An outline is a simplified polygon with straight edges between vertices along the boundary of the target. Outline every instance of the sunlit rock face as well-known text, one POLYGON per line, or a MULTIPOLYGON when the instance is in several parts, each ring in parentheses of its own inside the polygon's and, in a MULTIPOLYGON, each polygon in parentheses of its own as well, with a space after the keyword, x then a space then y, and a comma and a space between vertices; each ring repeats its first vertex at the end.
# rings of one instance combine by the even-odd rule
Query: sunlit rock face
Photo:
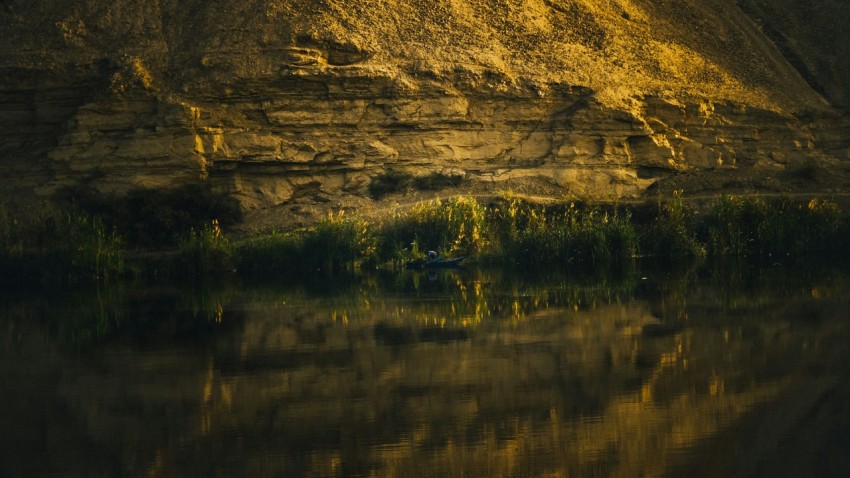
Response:
POLYGON ((134 187, 167 187, 205 179, 238 198, 245 208, 257 210, 300 203, 343 206, 366 196, 370 180, 390 168, 420 175, 437 172, 465 175, 464 188, 491 192, 509 188, 531 194, 569 194, 589 198, 637 198, 678 187, 695 194, 733 188, 781 191, 837 190, 843 187, 850 150, 850 128, 846 113, 850 60, 838 26, 850 24, 850 9, 831 1, 801 2, 722 1, 578 0, 259 0, 221 1, 63 0, 48 3, 4 0, 0 9, 0 95, 4 106, 0 114, 0 171, 10 179, 0 186, 4 196, 34 194, 47 197, 66 186, 121 192, 134 187))

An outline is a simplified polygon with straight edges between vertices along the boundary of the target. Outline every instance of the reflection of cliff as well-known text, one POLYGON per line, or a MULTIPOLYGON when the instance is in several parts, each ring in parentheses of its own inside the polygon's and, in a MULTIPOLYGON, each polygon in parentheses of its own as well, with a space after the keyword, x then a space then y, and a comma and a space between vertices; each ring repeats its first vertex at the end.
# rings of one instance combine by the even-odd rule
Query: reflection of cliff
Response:
MULTIPOLYGON (((683 306, 661 322, 649 312, 665 308, 635 297, 627 288, 528 285, 485 276, 448 275, 431 284, 400 281, 384 290, 369 285, 334 298, 315 298, 299 293, 242 294, 219 318, 223 325, 240 313, 238 329, 223 330, 194 345, 123 345, 119 340, 79 356, 56 359, 35 326, 20 331, 30 341, 4 341, 2 377, 22 394, 1 415, 5 429, 27 431, 27 423, 35 424, 19 453, 51 456, 36 470, 118 470, 133 476, 218 475, 235 476, 343 476, 374 473, 383 476, 489 476, 500 475, 661 476, 669 469, 698 460, 714 436, 748 421, 767 402, 802 398, 782 422, 791 427, 830 387, 827 374, 805 378, 815 360, 825 367, 835 358, 834 347, 849 331, 833 318, 834 301, 766 294, 753 306, 726 304, 712 287, 702 286, 674 302, 683 306), (39 381, 29 385, 21 361, 5 359, 26 356, 39 381), (62 411, 63 419, 31 420, 42 408, 62 411), (817 320, 799 321, 801 310, 817 320), (813 383, 809 398, 798 391, 813 383), (57 454, 65 445, 73 454, 57 454)), ((21 474, 37 469, 18 464, 21 474)))
MULTIPOLYGON (((730 356, 717 332, 694 331, 661 338, 641 337, 642 326, 654 322, 643 305, 598 305, 594 310, 575 312, 573 308, 547 309, 517 325, 500 316, 479 324, 468 341, 440 344, 427 341, 401 348, 370 347, 368 334, 353 344, 328 339, 326 353, 337 347, 355 351, 351 359, 357 365, 305 380, 312 384, 310 397, 280 422, 296 429, 336 429, 350 440, 340 442, 341 452, 316 452, 309 464, 330 472, 334 463, 351 466, 349 455, 370 456, 358 473, 376 467, 391 476, 412 476, 424 469, 439 474, 489 476, 494 469, 506 474, 538 474, 556 470, 619 476, 655 476, 676 460, 676 454, 740 419, 752 406, 776 397, 785 385, 780 381, 750 382, 760 371, 746 370, 747 356, 730 356), (371 442, 374 433, 383 436, 377 443, 371 442), (363 381, 351 379, 365 373, 363 381), (369 350, 365 356, 355 352, 369 350)), ((746 355, 746 341, 730 347, 746 355)), ((373 304, 372 312, 381 317, 387 313, 373 304)), ((786 354, 791 344, 778 345, 786 354)), ((416 323, 415 310, 409 321, 416 323)), ((762 333, 772 334, 769 326, 762 333)))
MULTIPOLYGON (((775 190, 842 187, 850 126, 830 104, 843 105, 848 76, 843 33, 804 27, 811 18, 808 6, 759 8, 752 2, 685 0, 669 4, 642 0, 453 1, 443 0, 285 0, 145 2, 65 0, 48 4, 6 0, 0 13, 5 42, 0 47, 0 95, 5 107, 0 118, 0 172, 17 180, 0 184, 6 198, 15 190, 45 196, 64 186, 89 186, 106 191, 123 191, 133 186, 167 186, 209 178, 249 208, 302 207, 329 200, 335 205, 367 204, 366 184, 389 167, 417 174, 462 172, 471 189, 530 188, 532 193, 615 198, 641 196, 655 183, 703 191, 732 186, 775 190)), ((847 8, 819 0, 816 18, 823 27, 847 24, 847 8)))

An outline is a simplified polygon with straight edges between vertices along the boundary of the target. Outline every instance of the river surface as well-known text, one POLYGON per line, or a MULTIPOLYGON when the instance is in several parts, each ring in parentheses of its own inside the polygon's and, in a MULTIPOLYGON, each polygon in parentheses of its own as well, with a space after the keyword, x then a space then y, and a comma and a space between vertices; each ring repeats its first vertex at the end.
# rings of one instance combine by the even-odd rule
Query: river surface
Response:
POLYGON ((575 278, 555 274, 524 278, 515 272, 467 270, 437 272, 365 273, 352 277, 313 278, 298 284, 247 284, 233 279, 214 284, 117 285, 86 290, 10 294, 0 300, 0 477, 185 477, 416 476, 477 477, 850 476, 850 282, 845 272, 792 271, 780 268, 706 272, 632 271, 613 278, 575 278))

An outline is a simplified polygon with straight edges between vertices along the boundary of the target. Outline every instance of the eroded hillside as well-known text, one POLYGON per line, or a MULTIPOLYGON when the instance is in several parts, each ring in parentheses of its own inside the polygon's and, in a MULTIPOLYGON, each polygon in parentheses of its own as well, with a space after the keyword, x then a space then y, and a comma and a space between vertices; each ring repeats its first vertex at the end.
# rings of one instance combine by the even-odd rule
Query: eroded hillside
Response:
POLYGON ((267 211, 369 205, 368 184, 389 169, 418 174, 463 174, 461 189, 492 192, 502 189, 597 198, 638 198, 672 187, 696 194, 734 188, 782 192, 843 191, 850 150, 846 89, 850 75, 847 44, 837 26, 850 23, 850 9, 837 2, 762 1, 536 0, 261 0, 204 2, 197 0, 60 0, 49 2, 2 1, 0 25, 6 39, 0 49, 0 128, 4 197, 50 196, 66 186, 119 192, 134 187, 166 187, 204 179, 236 196, 248 210, 267 211))

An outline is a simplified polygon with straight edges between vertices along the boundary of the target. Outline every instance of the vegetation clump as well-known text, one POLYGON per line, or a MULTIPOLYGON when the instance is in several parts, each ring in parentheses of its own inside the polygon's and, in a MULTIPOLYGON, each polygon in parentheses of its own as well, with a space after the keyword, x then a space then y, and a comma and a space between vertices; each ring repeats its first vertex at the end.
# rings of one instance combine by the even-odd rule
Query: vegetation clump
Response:
POLYGON ((463 176, 458 174, 447 174, 440 172, 432 172, 426 175, 415 177, 408 173, 392 169, 389 169, 380 175, 373 177, 368 187, 370 194, 373 199, 379 199, 390 194, 404 192, 411 188, 422 191, 435 191, 460 185, 463 180, 463 176))
POLYGON ((216 191, 206 183, 197 183, 170 189, 133 189, 123 196, 99 193, 90 189, 66 190, 59 195, 61 199, 87 214, 101 218, 105 225, 113 229, 123 237, 129 247, 144 249, 158 249, 178 246, 192 230, 197 231, 209 226, 214 219, 224 228, 241 221, 241 211, 237 201, 223 193, 216 191))
POLYGON ((460 196, 443 201, 437 199, 415 205, 409 212, 396 212, 390 220, 383 223, 378 230, 380 237, 380 260, 404 260, 415 254, 418 249, 434 250, 443 255, 470 255, 482 252, 488 244, 486 208, 473 198, 460 196))
POLYGON ((514 199, 509 199, 501 207, 494 208, 492 212, 502 249, 500 256, 517 264, 532 266, 554 265, 592 267, 606 267, 633 258, 637 252, 638 244, 637 232, 631 223, 631 212, 616 209, 609 211, 596 207, 581 207, 572 202, 565 206, 548 208, 526 204, 514 199))
POLYGON ((415 189, 422 190, 431 191, 443 189, 449 187, 459 186, 463 180, 463 176, 456 174, 446 174, 438 172, 433 172, 427 175, 414 178, 412 184, 415 189))
MULTIPOLYGON (((470 256, 477 260, 536 269, 557 268, 600 272, 630 264, 638 257, 651 258, 654 264, 669 265, 691 263, 696 259, 777 263, 804 263, 813 256, 844 257, 850 230, 848 216, 834 200, 795 201, 788 198, 721 196, 699 208, 685 203, 680 192, 650 205, 588 205, 571 199, 544 206, 508 194, 485 205, 474 198, 463 196, 422 202, 376 223, 339 210, 311 227, 299 231, 275 232, 235 243, 226 238, 224 221, 213 217, 194 227, 200 220, 227 209, 216 206, 204 208, 193 202, 153 212, 154 205, 170 204, 177 196, 139 193, 125 199, 124 205, 137 204, 140 215, 153 214, 129 224, 120 202, 99 215, 73 208, 63 212, 51 207, 27 221, 19 220, 6 209, 0 211, 0 264, 5 282, 31 276, 35 282, 99 280, 124 274, 127 245, 171 243, 171 237, 185 228, 165 224, 180 218, 190 227, 178 237, 170 260, 161 262, 175 274, 212 275, 235 270, 249 276, 274 276, 295 271, 332 273, 367 266, 399 265, 424 256, 424 251, 433 250, 445 257, 470 256)), ((134 262, 134 270, 145 269, 134 262)))
POLYGON ((223 234, 217 219, 213 219, 209 224, 198 230, 193 229, 180 241, 179 256, 179 263, 184 271, 197 274, 207 274, 218 271, 224 271, 232 268, 233 254, 233 249, 229 241, 223 234))
POLYGON ((75 210, 61 211, 45 205, 35 217, 18 218, 5 209, 0 214, 0 281, 12 284, 55 282, 85 282, 101 279, 113 278, 122 274, 125 268, 123 239, 113 230, 107 227, 100 219, 75 210))
POLYGON ((282 233, 276 232, 249 240, 234 249, 236 269, 250 276, 271 276, 288 271, 331 272, 350 269, 373 260, 376 252, 377 237, 370 224, 361 218, 340 212, 328 214, 328 216, 313 227, 299 232, 282 233))
POLYGON ((314 227, 307 230, 301 237, 299 255, 302 266, 306 264, 313 265, 318 264, 331 271, 354 266, 361 262, 369 261, 374 254, 376 249, 375 245, 376 239, 368 222, 360 218, 345 215, 343 209, 335 214, 331 213, 314 227))
POLYGON ((650 214, 647 223, 643 224, 643 232, 641 236, 641 255, 656 258, 666 262, 688 260, 705 256, 707 250, 697 237, 696 225, 697 213, 684 203, 681 191, 674 191, 671 198, 658 201, 654 214, 650 214))
POLYGON ((762 197, 724 196, 716 200, 704 220, 702 234, 709 252, 712 257, 758 260, 776 260, 788 258, 799 258, 809 254, 840 254, 846 238, 847 219, 836 202, 828 200, 814 199, 807 202, 795 202, 787 198, 767 199, 762 197))
POLYGON ((387 195, 404 191, 408 188, 412 180, 412 176, 408 173, 392 169, 390 169, 379 175, 373 177, 368 187, 369 192, 373 199, 379 199, 387 195))

